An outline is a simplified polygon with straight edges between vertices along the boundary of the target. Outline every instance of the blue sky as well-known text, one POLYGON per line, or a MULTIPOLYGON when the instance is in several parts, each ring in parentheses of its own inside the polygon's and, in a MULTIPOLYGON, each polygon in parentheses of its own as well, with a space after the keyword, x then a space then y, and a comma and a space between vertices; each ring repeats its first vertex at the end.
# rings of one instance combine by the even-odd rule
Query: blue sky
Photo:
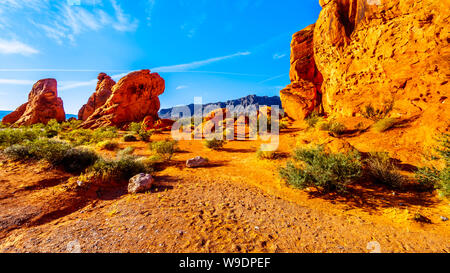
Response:
POLYGON ((250 94, 265 95, 278 95, 280 90, 289 83, 289 54, 292 34, 315 22, 320 11, 318 0, 285 0, 281 1, 259 0, 81 0, 79 5, 70 5, 75 0, 0 0, 0 110, 12 110, 25 102, 33 83, 42 78, 56 78, 58 82, 58 91, 64 102, 66 113, 76 114, 95 89, 97 75, 101 72, 107 73, 117 80, 125 73, 141 69, 149 69, 160 74, 166 81, 166 91, 160 97, 162 108, 193 103, 194 96, 201 96, 205 103, 242 97, 250 94))

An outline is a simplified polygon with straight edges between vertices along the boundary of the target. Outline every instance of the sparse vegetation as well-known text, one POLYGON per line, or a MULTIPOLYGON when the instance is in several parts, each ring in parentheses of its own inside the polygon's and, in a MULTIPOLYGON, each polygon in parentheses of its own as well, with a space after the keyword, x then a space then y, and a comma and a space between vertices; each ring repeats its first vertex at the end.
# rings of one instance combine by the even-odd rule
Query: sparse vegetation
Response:
POLYGON ((110 151, 114 151, 118 149, 119 147, 119 143, 116 141, 110 140, 106 140, 101 142, 100 142, 96 145, 101 149, 110 151))
POLYGON ((130 134, 128 134, 123 137, 123 141, 128 142, 133 142, 137 141, 137 139, 134 135, 130 134))
POLYGON ((289 184, 297 188, 302 189, 309 187, 315 187, 324 192, 331 192, 336 191, 341 193, 346 191, 347 185, 360 178, 362 171, 362 166, 359 154, 355 153, 343 154, 326 154, 321 146, 313 149, 297 149, 294 153, 294 157, 295 163, 289 161, 286 167, 280 169, 280 176, 289 184))
POLYGON ((370 104, 366 105, 364 110, 362 114, 363 117, 376 121, 386 118, 389 113, 393 110, 394 102, 395 101, 389 101, 384 103, 381 109, 375 109, 372 104, 370 104))
POLYGON ((117 157, 122 158, 120 157, 130 156, 134 153, 135 149, 135 147, 130 146, 128 147, 127 147, 121 150, 117 153, 117 157))
POLYGON ((375 131, 379 133, 384 132, 392 128, 398 123, 398 119, 396 118, 385 118, 378 120, 372 127, 375 131))
POLYGON ((137 122, 133 122, 128 126, 128 130, 136 134, 137 134, 141 131, 142 127, 142 122, 138 123, 137 122))
POLYGON ((217 138, 212 138, 214 139, 206 140, 204 142, 205 147, 214 150, 218 150, 222 149, 225 143, 225 141, 217 138))
POLYGON ((305 119, 305 121, 307 124, 309 128, 314 128, 318 123, 323 121, 324 119, 316 113, 312 113, 309 117, 305 119))
POLYGON ((366 165, 366 170, 369 176, 375 183, 382 184, 389 186, 393 188, 402 188, 406 178, 402 175, 391 161, 388 153, 377 152, 370 154, 368 159, 365 161, 366 165))
POLYGON ((61 135, 61 139, 66 140, 77 146, 83 145, 94 144, 101 142, 105 140, 110 140, 118 137, 117 128, 113 127, 107 127, 101 128, 95 130, 85 129, 76 129, 65 133, 61 135))
POLYGON ((317 126, 319 126, 319 129, 324 131, 328 131, 334 134, 335 135, 340 135, 344 133, 346 129, 345 125, 339 122, 334 120, 329 120, 331 121, 323 121, 318 123, 317 126))
POLYGON ((105 182, 120 181, 126 181, 135 175, 142 173, 150 173, 154 170, 151 169, 143 163, 138 161, 135 157, 130 156, 126 156, 115 160, 109 160, 101 159, 97 161, 88 169, 88 173, 90 173, 95 177, 105 182))
POLYGON ((274 151, 266 151, 258 150, 257 153, 257 158, 261 160, 271 160, 276 159, 277 153, 274 151))
POLYGON ((151 137, 153 134, 153 132, 145 130, 146 129, 141 129, 138 133, 139 138, 141 141, 148 142, 150 141, 151 137))
POLYGON ((26 141, 33 141, 41 137, 44 137, 45 135, 43 130, 36 128, 22 128, 18 129, 12 128, 6 128, 8 129, 4 129, 0 130, 0 148, 6 148, 13 145, 22 143, 26 141))
POLYGON ((64 142, 46 139, 39 139, 34 141, 30 141, 23 144, 17 144, 7 148, 3 152, 5 155, 14 160, 24 160, 28 159, 45 160, 54 166, 61 167, 65 170, 72 173, 77 173, 82 171, 93 164, 100 157, 94 152, 87 149, 75 148, 71 145, 64 142))
POLYGON ((160 141, 151 143, 150 145, 150 149, 158 154, 168 160, 170 160, 175 152, 177 147, 177 142, 173 140, 163 140, 165 141, 160 141))
POLYGON ((419 169, 415 174, 418 181, 420 185, 427 189, 431 190, 436 189, 440 191, 443 196, 450 197, 450 134, 446 133, 440 137, 439 142, 439 146, 435 150, 438 154, 432 159, 439 160, 443 160, 445 165, 443 169, 439 169, 434 166, 432 167, 424 167, 419 169))

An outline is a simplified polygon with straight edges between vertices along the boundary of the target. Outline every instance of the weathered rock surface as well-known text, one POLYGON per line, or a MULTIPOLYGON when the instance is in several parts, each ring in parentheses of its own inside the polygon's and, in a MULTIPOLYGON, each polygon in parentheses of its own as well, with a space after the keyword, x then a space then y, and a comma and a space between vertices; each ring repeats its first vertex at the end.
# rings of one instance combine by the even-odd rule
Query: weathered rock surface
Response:
POLYGON ((208 160, 202 157, 198 156, 197 157, 190 159, 186 161, 186 167, 190 168, 194 168, 203 167, 207 165, 208 164, 208 160))
POLYGON ((391 102, 394 107, 392 114, 400 116, 410 116, 427 112, 444 113, 448 120, 449 113, 448 98, 450 92, 448 77, 450 71, 449 22, 450 15, 448 1, 420 0, 329 0, 321 1, 322 9, 314 31, 314 55, 317 66, 324 78, 323 87, 323 105, 326 112, 332 115, 351 116, 358 116, 370 102, 376 109, 381 109, 391 102))
POLYGON ((3 118, 2 122, 6 124, 12 124, 21 126, 24 125, 31 125, 39 123, 47 124, 50 120, 55 119, 59 122, 65 121, 65 114, 62 99, 58 97, 57 88, 57 81, 54 79, 43 79, 34 84, 32 89, 28 97, 28 102, 27 102, 19 107, 13 112, 3 118))
POLYGON ((107 100, 108 100, 112 93, 112 88, 116 83, 111 77, 104 73, 100 73, 98 77, 98 81, 97 85, 96 90, 89 99, 87 103, 80 110, 78 114, 78 119, 84 121, 88 119, 95 111, 105 104, 107 100))
POLYGON ((321 99, 321 87, 323 79, 321 74, 316 67, 314 56, 314 24, 305 29, 294 34, 291 45, 291 63, 290 74, 291 84, 281 91, 280 94, 281 101, 286 114, 290 117, 297 120, 301 120, 307 117, 314 111, 320 111, 321 99))
POLYGON ((158 113, 160 106, 160 102, 158 96, 164 92, 165 86, 164 80, 156 73, 150 73, 150 70, 141 70, 129 74, 121 79, 118 83, 113 86, 111 95, 105 104, 96 110, 82 125, 83 128, 96 128, 108 126, 115 126, 122 128, 132 122, 142 122, 146 117, 151 117, 154 121, 158 120, 158 113))
POLYGON ((153 177, 149 174, 145 174, 141 173, 131 178, 128 185, 128 192, 133 194, 138 193, 144 192, 148 190, 152 187, 154 181, 153 177))

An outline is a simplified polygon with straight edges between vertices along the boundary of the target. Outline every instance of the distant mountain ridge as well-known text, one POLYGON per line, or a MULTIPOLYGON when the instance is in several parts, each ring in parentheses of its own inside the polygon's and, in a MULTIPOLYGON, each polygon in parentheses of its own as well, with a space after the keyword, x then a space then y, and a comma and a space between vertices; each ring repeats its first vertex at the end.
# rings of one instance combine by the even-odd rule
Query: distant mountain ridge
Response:
MULTIPOLYGON (((265 96, 250 95, 248 96, 233 100, 229 100, 225 102, 220 102, 203 104, 202 108, 198 108, 196 112, 194 112, 194 104, 186 105, 190 110, 192 116, 198 116, 202 115, 205 109, 209 108, 206 110, 211 111, 218 108, 225 108, 228 106, 234 106, 241 105, 247 107, 251 105, 255 105, 258 109, 259 106, 278 106, 282 109, 281 101, 279 96, 271 96, 273 97, 265 96)), ((181 107, 179 106, 170 108, 162 109, 158 112, 160 118, 165 119, 170 119, 172 114, 173 109, 181 107)))

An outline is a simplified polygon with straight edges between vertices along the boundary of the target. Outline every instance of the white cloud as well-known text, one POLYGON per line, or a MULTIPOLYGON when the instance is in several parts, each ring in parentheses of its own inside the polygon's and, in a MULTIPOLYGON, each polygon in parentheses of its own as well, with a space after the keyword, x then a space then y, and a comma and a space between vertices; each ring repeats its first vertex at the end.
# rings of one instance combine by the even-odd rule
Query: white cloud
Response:
POLYGON ((276 60, 286 57, 286 54, 280 53, 276 53, 273 55, 273 59, 276 60))
POLYGON ((176 89, 176 90, 180 90, 188 88, 188 86, 184 85, 179 85, 181 86, 177 86, 176 89))
POLYGON ((0 54, 13 54, 30 55, 39 53, 39 51, 30 46, 18 41, 12 40, 11 41, 0 39, 0 54))
POLYGON ((175 72, 186 71, 190 69, 196 68, 217 62, 224 60, 233 58, 241 56, 246 56, 251 54, 251 52, 246 51, 248 52, 240 52, 233 54, 225 56, 217 57, 204 60, 200 61, 191 62, 191 63, 182 64, 167 66, 153 68, 152 71, 157 72, 175 72))
POLYGON ((117 21, 113 22, 113 26, 116 30, 124 32, 133 31, 135 31, 138 25, 138 20, 136 19, 130 19, 130 16, 129 16, 123 12, 122 8, 117 4, 116 0, 111 0, 111 3, 114 9, 117 21))
POLYGON ((258 82, 258 84, 266 83, 267 82, 283 77, 287 75, 289 75, 285 73, 283 74, 271 77, 262 81, 258 82))
POLYGON ((0 84, 9 85, 33 85, 35 82, 28 80, 10 79, 0 79, 0 84))

